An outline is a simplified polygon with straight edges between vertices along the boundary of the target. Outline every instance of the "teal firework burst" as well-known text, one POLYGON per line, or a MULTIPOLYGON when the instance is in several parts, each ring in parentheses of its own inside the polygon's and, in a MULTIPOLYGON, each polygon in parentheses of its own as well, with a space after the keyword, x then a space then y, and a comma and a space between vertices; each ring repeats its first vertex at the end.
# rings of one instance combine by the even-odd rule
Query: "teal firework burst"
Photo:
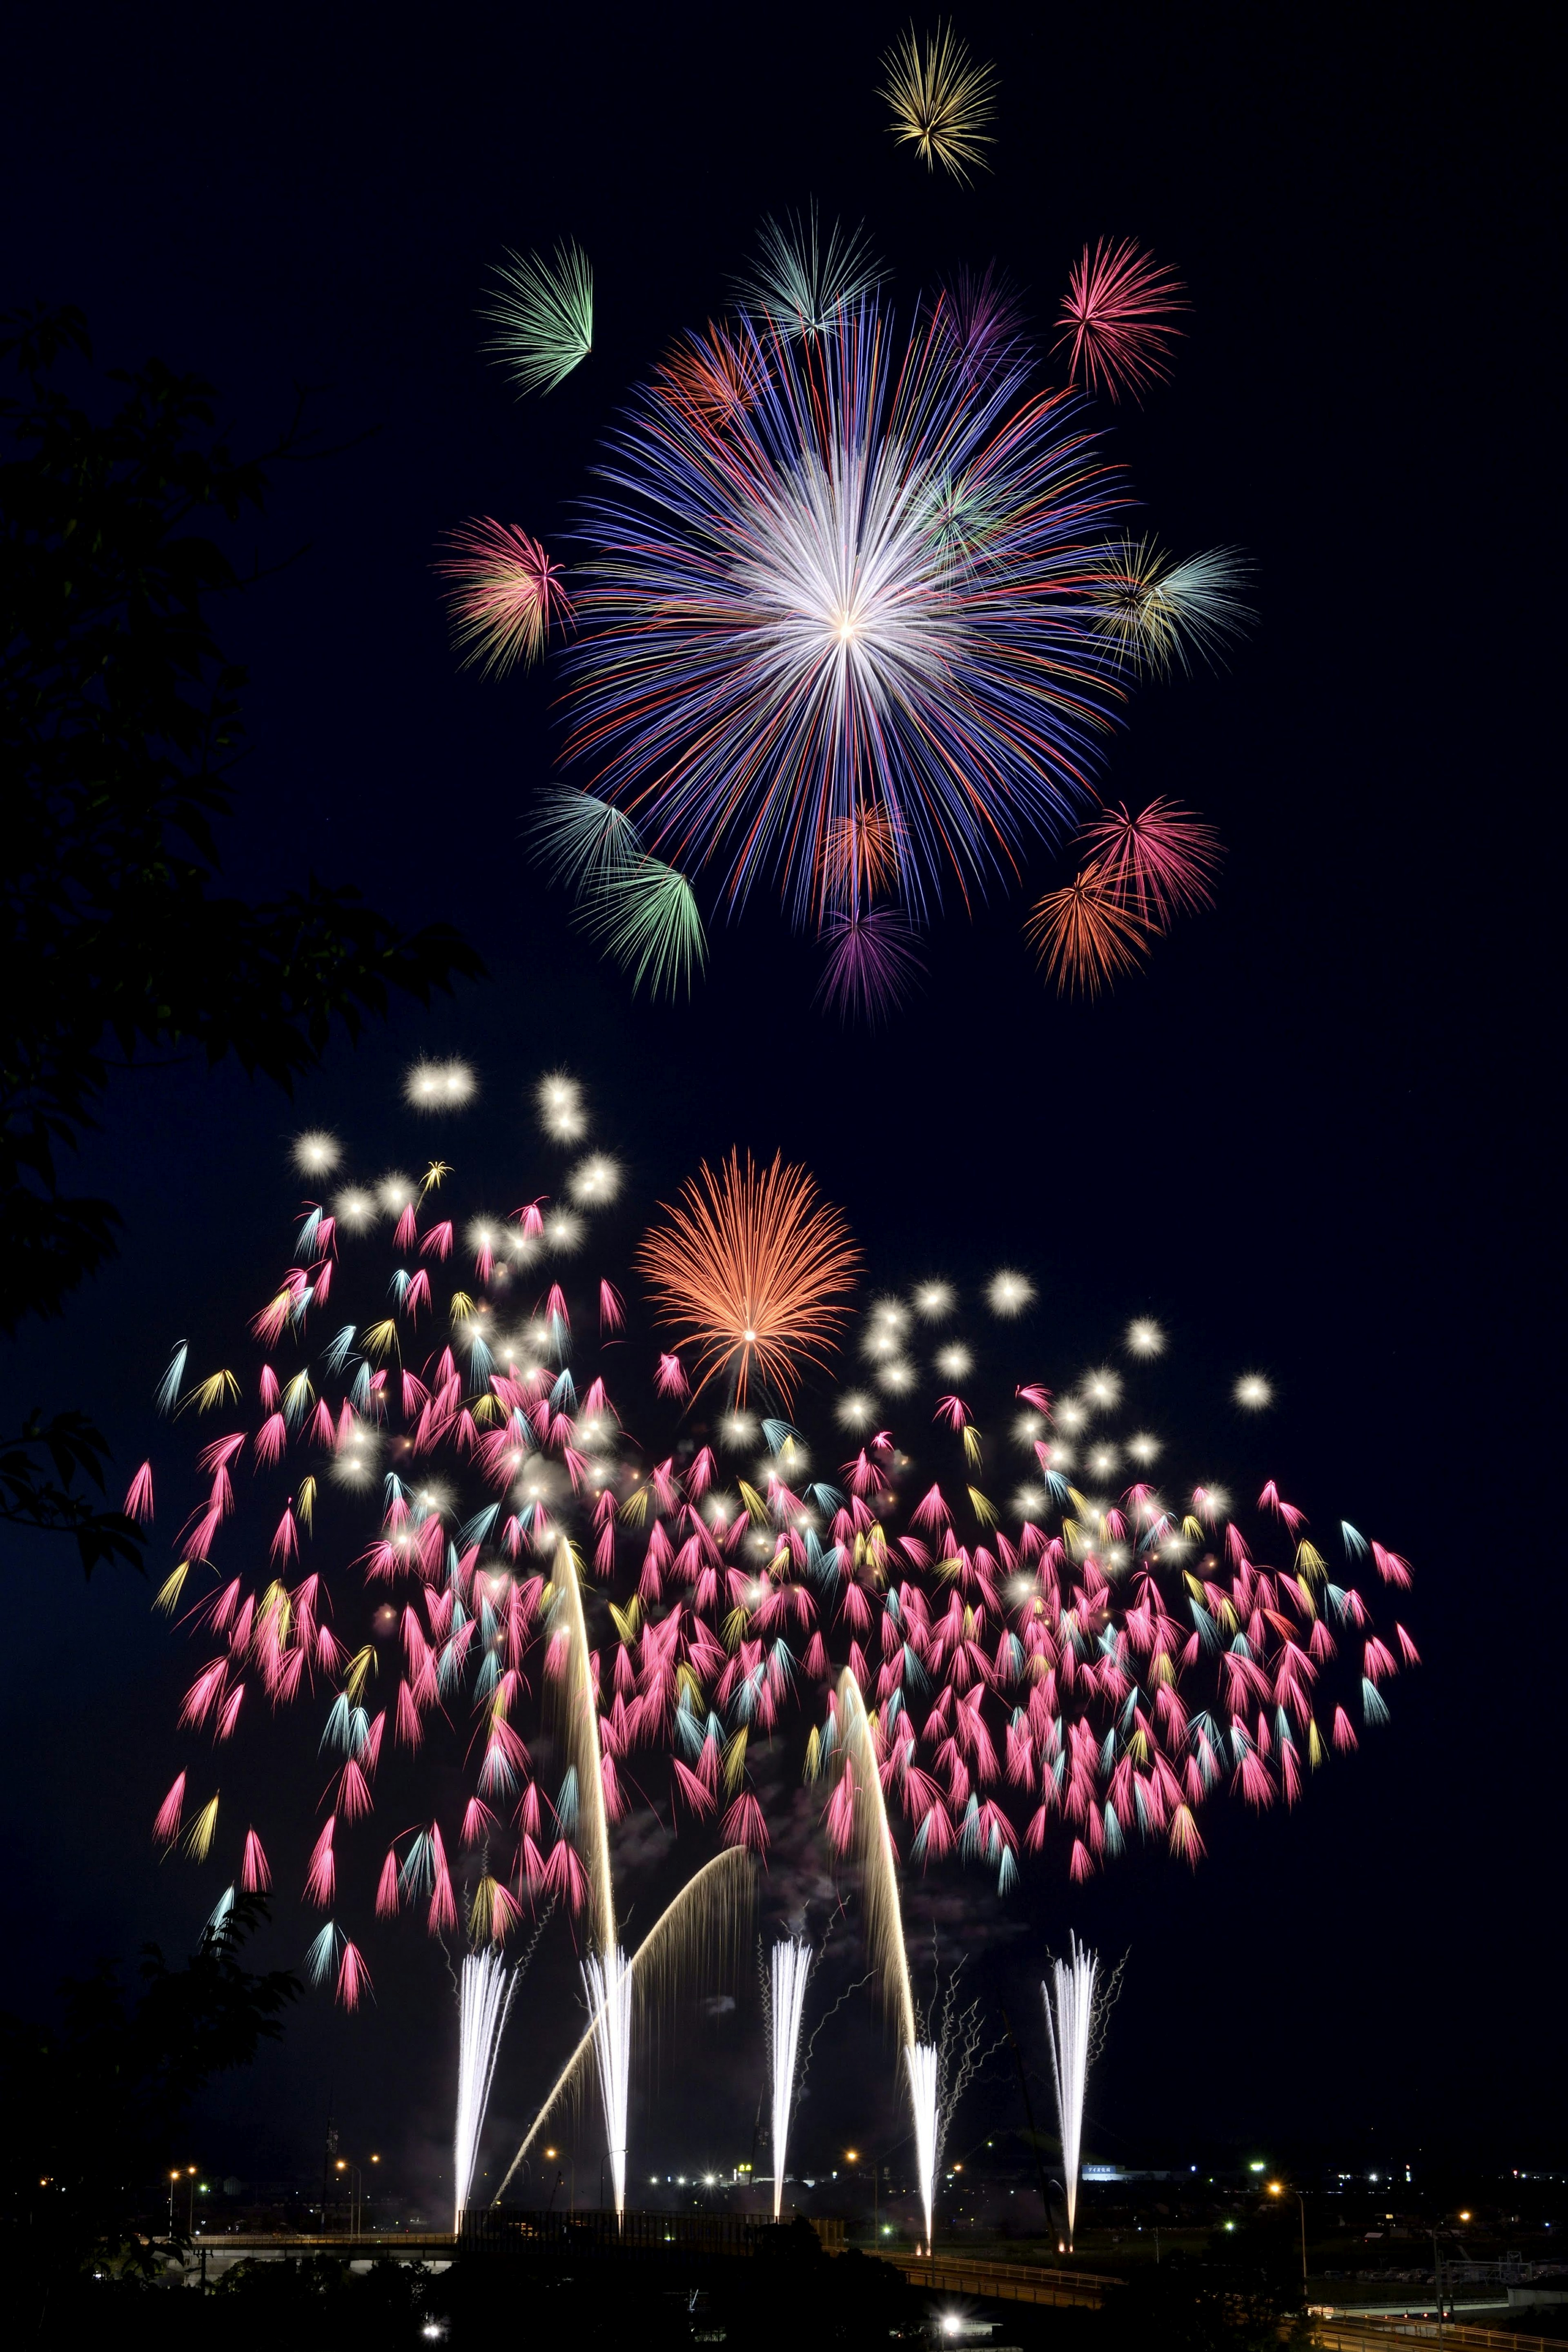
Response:
POLYGON ((694 974, 706 963, 706 939, 695 895, 684 877, 666 862, 646 855, 606 876, 595 895, 579 907, 585 928, 630 974, 634 993, 646 980, 651 995, 690 993, 694 974))
POLYGON ((766 218, 759 234, 758 254, 749 274, 733 282, 744 309, 768 320, 777 331, 788 334, 821 334, 843 312, 877 289, 886 276, 862 227, 847 233, 836 222, 830 226, 825 243, 820 238, 817 208, 812 203, 803 216, 788 215, 783 223, 766 218))
POLYGON ((646 982, 651 994, 690 992, 694 976, 706 963, 706 936, 692 887, 673 866, 646 853, 635 825, 624 814, 592 794, 555 786, 546 795, 533 828, 536 850, 555 880, 574 888, 577 918, 586 931, 630 974, 634 992, 646 982))
POLYGON ((506 264, 497 265, 497 289, 490 305, 481 313, 500 331, 484 346, 505 366, 520 393, 553 390, 591 352, 593 326, 592 274, 588 259, 573 240, 558 244, 553 267, 537 254, 524 257, 509 251, 506 264))

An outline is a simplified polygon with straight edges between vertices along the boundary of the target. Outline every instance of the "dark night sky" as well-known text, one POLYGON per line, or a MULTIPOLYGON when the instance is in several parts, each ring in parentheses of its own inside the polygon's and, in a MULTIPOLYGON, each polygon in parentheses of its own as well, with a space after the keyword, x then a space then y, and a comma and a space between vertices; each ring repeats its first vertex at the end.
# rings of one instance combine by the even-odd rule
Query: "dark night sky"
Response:
MULTIPOLYGON (((284 479, 258 541, 264 559, 308 551, 221 624, 251 670, 252 750, 225 846, 233 879, 258 894, 312 865, 404 918, 458 921, 489 960, 492 982, 332 1060, 298 1106, 235 1077, 177 1070, 123 1086, 84 1178, 116 1184, 131 1226, 120 1265, 3 1366, 7 1399, 89 1405, 131 1463, 168 1440, 145 1401, 176 1332, 233 1329, 268 1278, 290 1202, 283 1143, 303 1118, 384 1137, 398 1072, 423 1047, 468 1053, 498 1106, 557 1059, 583 1073, 644 1200, 730 1142, 807 1158, 869 1244, 879 1280, 1022 1262, 1043 1288, 1029 1339, 1045 1378, 1071 1377, 1136 1312, 1159 1312, 1214 1381, 1256 1360, 1280 1384, 1265 1465, 1327 1519, 1344 1512, 1413 1558, 1425 1670, 1398 1685, 1395 1725, 1288 1820, 1214 1805, 1198 1875, 1149 1853, 1081 1893, 1038 1876, 985 1969, 1023 2015, 1039 1948, 1073 1926, 1134 1958, 1094 2107, 1105 2153, 1227 2134, 1539 2148, 1563 2098, 1553 1627, 1559 1446, 1550 1137, 1545 551, 1547 144, 1521 17, 1508 11, 969 7, 959 26, 1001 74, 996 174, 967 193, 893 150, 873 90, 900 11, 840 5, 777 10, 59 11, 10 17, 1 160, 8 297, 79 302, 110 364, 156 354, 214 380, 241 444, 268 438, 303 380, 329 436, 375 437, 284 479), (486 688, 454 668, 429 564, 444 527, 489 510, 558 536, 616 403, 669 336, 717 307, 762 215, 809 199, 868 224, 904 302, 942 268, 998 258, 1043 322, 1086 236, 1134 231, 1184 269, 1196 306, 1171 387, 1111 426, 1156 527, 1179 549, 1238 541, 1257 558, 1261 625, 1225 673, 1143 692, 1111 760, 1112 795, 1170 792, 1206 809, 1229 845, 1220 908, 1163 945, 1149 973, 1091 1011, 1046 998, 1018 940, 1017 908, 938 930, 918 1007, 872 1045, 813 1013, 814 961, 761 909, 716 940, 711 978, 689 1008, 629 1007, 523 856, 518 817, 555 740, 540 682, 486 688), (596 267, 599 347, 558 394, 519 405, 477 351, 486 266, 570 233, 596 267)), ((136 1581, 6 1543, 11 1636, 1 1659, 10 1772, 1 2000, 36 2009, 62 1967, 192 1933, 212 1896, 152 1864, 145 1824, 173 1769, 172 1706, 186 1664, 136 1581)), ((437 1960, 381 1947, 378 2010, 353 2024, 316 2003, 251 2082, 215 2106, 202 2159, 249 2175, 310 2166, 329 2075, 352 2143, 399 2151, 411 2184, 441 2163, 448 2023, 437 1960)), ((646 2146, 730 2161, 750 2137, 756 2018, 695 2065, 718 2105, 671 2099, 646 2146)), ((892 2069, 859 2027, 803 2129, 865 2132, 892 2069)), ((544 2060, 514 2046, 497 2111, 519 2115, 544 2060)), ((1260 1439, 1224 1420, 1217 1450, 1249 1470, 1260 1439)), ((301 1915, 284 1906, 275 1949, 292 1958, 301 1915)), ((565 1963, 538 1976, 540 2035, 565 1963)))

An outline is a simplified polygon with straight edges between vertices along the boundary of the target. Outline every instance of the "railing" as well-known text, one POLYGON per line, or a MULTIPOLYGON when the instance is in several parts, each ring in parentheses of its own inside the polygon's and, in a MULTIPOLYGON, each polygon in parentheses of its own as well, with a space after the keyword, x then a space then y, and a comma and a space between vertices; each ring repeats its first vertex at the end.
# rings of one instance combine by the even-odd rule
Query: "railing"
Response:
POLYGON ((1418 2337, 1452 2348, 1452 2352, 1563 2352, 1562 2339, 1552 2340, 1500 2329, 1427 2317, 1335 2317, 1312 2321, 1312 2340, 1326 2352, 1374 2352, 1374 2347, 1387 2352, 1388 2336, 1418 2337))
POLYGON ((193 2249, 217 2252, 326 2252, 362 2256, 380 2252, 419 2250, 450 2256, 458 2243, 451 2231, 423 2231, 393 2229, 362 2230, 359 2232, 226 2231, 210 2226, 196 2231, 191 2242, 193 2249))
POLYGON ((1043 2305, 1100 2308, 1108 2291, 1123 2284, 1120 2279, 1103 2274, 967 2255, 922 2256, 878 2249, 880 2257, 900 2270, 911 2284, 936 2292, 949 2292, 1043 2305))
MULTIPOLYGON (((706 2256, 764 2257, 785 2239, 789 2230, 761 2217, 718 2213, 670 2213, 599 2210, 565 2213, 490 2208, 466 2210, 457 2242, 458 2251, 530 2254, 579 2252, 611 2257, 671 2252, 706 2256)), ((822 2219, 810 2223, 827 2252, 843 2251, 843 2221, 822 2219)))

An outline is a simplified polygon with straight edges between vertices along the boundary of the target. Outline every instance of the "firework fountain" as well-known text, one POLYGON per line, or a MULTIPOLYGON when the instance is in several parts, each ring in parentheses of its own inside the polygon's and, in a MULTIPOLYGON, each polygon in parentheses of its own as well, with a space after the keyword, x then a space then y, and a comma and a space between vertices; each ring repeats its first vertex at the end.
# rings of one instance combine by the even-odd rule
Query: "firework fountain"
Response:
POLYGON ((591 2034, 604 2113, 615 2210, 619 2218, 624 2213, 632 2022, 632 1983, 630 1965, 618 1944, 602 1954, 589 1954, 581 1967, 592 2016, 591 2034))
MULTIPOLYGON (((499 2186, 494 2202, 498 2203, 553 2114, 569 2098, 580 2094, 590 2064, 604 2065, 600 2048, 601 2018, 607 1994, 625 2000, 622 2019, 608 2030, 622 2036, 620 2046, 630 2053, 634 2003, 645 2013, 684 1984, 706 1980, 737 1939, 746 1917, 755 1872, 752 1858, 743 1848, 728 1848, 710 1859, 692 1876, 656 1921, 637 1950, 625 1959, 613 1980, 601 1966, 597 1987, 591 1969, 585 1970, 591 2003, 590 2022, 546 2097, 499 2186)), ((624 2089, 619 2113, 625 2116, 624 2089)))
POLYGON ((459 2072, 455 2140, 455 2231, 460 2231, 470 2190, 500 2042, 521 1970, 508 1969, 493 1948, 465 1957, 462 1965, 459 1998, 459 2072))
POLYGON ((1070 1939, 1070 1958, 1052 1960, 1051 1977, 1041 1983, 1054 2082, 1061 2147, 1068 2230, 1067 2251, 1072 2250, 1082 2147, 1082 2118, 1089 2067, 1098 2050, 1108 1999, 1098 1995, 1099 1956, 1078 1944, 1075 1936, 1070 1939))
POLYGON ((771 2121, 773 2168, 773 2211, 775 2222, 780 2218, 789 2126, 795 2093, 800 2028, 806 1992, 813 1966, 812 1948, 803 1939, 789 1937, 775 1943, 770 1957, 768 1991, 768 2050, 771 2082, 771 2121))
POLYGON ((619 1941, 610 1864, 602 1757, 596 1687, 589 1647, 579 1561, 564 1538, 557 1548, 554 1578, 556 1604, 565 1637, 567 1668, 565 1679, 566 1744, 578 1788, 582 1839, 590 1885, 591 1949, 581 1966, 592 2021, 591 2029, 603 2109, 616 2215, 624 2213, 631 2042, 631 1979, 628 1962, 619 1941))
POLYGON ((738 1930, 751 1885, 750 1855, 732 1849, 699 1870, 656 1922, 636 1954, 629 1958, 620 1941, 609 1851, 606 1761, 601 1737, 598 1695, 583 1607, 580 1562, 564 1538, 556 1549, 553 1602, 565 1651, 565 1740, 578 1790, 580 1833, 589 1882, 588 1909, 592 1944, 581 1966, 591 2022, 519 2148, 497 2193, 497 2202, 561 2097, 579 2089, 591 2057, 598 2076, 617 2217, 624 2215, 634 1994, 652 2001, 673 1991, 719 1956, 730 1932, 738 1930))
POLYGON ((882 1982, 883 1997, 892 2011, 904 2061, 912 2107, 926 2248, 932 2244, 936 2181, 941 2138, 938 2051, 921 2039, 905 1944, 894 1850, 865 1702, 853 1673, 846 1668, 838 1685, 838 1717, 844 1750, 843 1769, 831 1810, 852 1817, 862 1871, 868 1949, 882 1982))
MULTIPOLYGON (((1330 1678, 1335 1659, 1366 1728, 1387 1722, 1386 1683, 1419 1658, 1403 1623, 1375 1631, 1362 1562, 1396 1596, 1411 1585, 1410 1564, 1342 1522, 1344 1568, 1333 1568, 1270 1478, 1250 1532, 1211 1483, 1168 1501, 1147 1480, 1163 1444, 1124 1386, 1166 1342, 1147 1318, 1126 1327, 1127 1373, 1103 1363, 1064 1390, 1012 1381, 1011 1430, 983 1439, 966 1398, 945 1391, 910 1454, 880 1422, 921 1380, 920 1356, 944 1382, 977 1375, 956 1286, 935 1280, 875 1302, 860 1336, 866 1387, 836 1397, 834 1417, 860 1449, 827 1484, 810 1435, 746 1409, 748 1384, 787 1411, 807 1369, 831 1367, 860 1261, 845 1223, 798 1168, 704 1167, 636 1253, 661 1335, 652 1393, 693 1412, 705 1387, 727 1402, 706 1444, 643 1460, 598 1378, 577 1401, 569 1298, 558 1280, 524 1321, 517 1276, 580 1245, 588 1212, 616 1196, 616 1162, 595 1152, 558 1180, 568 1208, 530 1207, 465 1227, 475 1271, 441 1272, 459 1247, 446 1161, 305 1202, 291 1263, 250 1326, 262 1362, 188 1381, 182 1343, 158 1391, 165 1411, 239 1412, 196 1456, 210 1486, 185 1523, 158 1603, 214 1643, 181 1706, 181 1729, 225 1746, 290 1703, 321 1696, 334 1767, 303 1885, 304 1903, 327 1916, 305 1963, 352 2011, 371 1990, 367 1963, 335 1916, 369 1885, 349 1836, 396 1788, 423 1787, 458 1704, 472 1705, 476 1772, 463 1816, 399 1831, 374 1882, 378 1922, 421 1909, 430 1936, 502 1947, 546 1901, 575 1915, 588 2015, 507 2181, 562 2099, 598 2074, 618 2212, 624 2210, 630 2065, 655 2003, 711 1975, 739 1930, 768 1826, 746 1759, 789 1706, 821 1693, 824 1717, 806 1741, 806 1779, 829 1778, 828 1843, 859 1863, 869 1962, 882 1987, 911 2101, 927 2242, 945 2131, 981 2055, 973 2010, 914 2000, 889 1807, 901 1803, 913 1862, 979 1864, 1007 1895, 1026 1856, 1057 1845, 1076 1884, 1109 1865, 1135 1834, 1198 1863, 1197 1809, 1227 1785, 1256 1810, 1300 1801, 1307 1775, 1360 1743, 1330 1678), (726 1850, 694 1873, 634 1953, 622 1944, 608 1835, 625 1801, 619 1760, 636 1746, 667 1752, 675 1816, 712 1823, 726 1850), (544 1726, 564 1774, 550 1803, 521 1734, 525 1657, 542 1643, 544 1726), (215 1559, 241 1498, 274 1532, 225 1578, 215 1559), (603 1703, 583 1560, 566 1533, 571 1513, 614 1632, 603 1703), (371 1316, 307 1338, 308 1318, 370 1275, 371 1316), (361 1238, 391 1224, 392 1315, 381 1315, 361 1238), (356 1577, 306 1571, 312 1540, 351 1560, 356 1577), (379 1533, 364 1547, 353 1496, 381 1492, 379 1533), (1011 1444, 1027 1481, 1006 1501, 994 1493, 1011 1444), (894 1489, 922 1483, 941 1475, 898 1518, 894 1489)), ((153 1821, 155 1840, 257 1894, 273 1883, 259 1830, 218 1796, 199 1757, 180 1770, 153 1821)), ((1046 1991, 1071 2203, 1075 2204, 1083 2085, 1108 1989, 1078 1946, 1046 1991)), ((456 2173, 466 2196, 511 1987, 496 1961, 464 1979, 456 2173)), ((772 1959, 776 2191, 784 2178, 810 1956, 794 1934, 772 1959)), ((544 1133, 574 1149, 588 1125, 581 1088, 558 1071, 536 1089, 544 1133)), ((455 1064, 418 1066, 404 1092, 415 1109, 467 1101, 475 1074, 455 1064)), ((992 1318, 1016 1318, 1035 1295, 1027 1276, 1004 1268, 982 1294, 992 1318)), ((343 1147, 319 1132, 296 1141, 301 1173, 337 1176, 343 1147)), ((600 1339, 622 1329, 620 1292, 599 1281, 600 1339)), ((1249 1413, 1269 1404, 1269 1382, 1249 1372, 1232 1392, 1249 1413)), ((126 1508, 152 1520, 152 1468, 142 1465, 126 1508)))

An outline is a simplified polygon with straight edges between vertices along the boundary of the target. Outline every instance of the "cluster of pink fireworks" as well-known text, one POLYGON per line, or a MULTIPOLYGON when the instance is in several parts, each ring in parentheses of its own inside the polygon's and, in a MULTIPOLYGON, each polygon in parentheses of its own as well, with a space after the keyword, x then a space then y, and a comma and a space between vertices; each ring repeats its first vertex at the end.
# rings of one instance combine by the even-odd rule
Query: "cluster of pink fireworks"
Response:
MULTIPOLYGON (((1417 1654, 1396 1611, 1411 1573, 1400 1556, 1343 1523, 1323 1541, 1270 1479, 1247 1518, 1211 1479, 1162 1481, 1166 1447, 1141 1396, 1166 1349, 1153 1321, 1134 1322, 1113 1360, 1062 1386, 987 1371, 973 1334, 1016 1319, 1033 1297, 1025 1276, 999 1272, 977 1302, 936 1279, 848 1316, 858 1254, 803 1171, 705 1169, 637 1252, 665 1336, 637 1341, 622 1269, 579 1270, 622 1176, 609 1155, 580 1149, 588 1115, 580 1087, 559 1076, 540 1086, 540 1119, 566 1159, 547 1195, 492 1214, 456 1209, 450 1167, 350 1182, 331 1138, 301 1138, 297 1159, 311 1179, 290 1262, 253 1318, 254 1358, 190 1380, 180 1350, 161 1391, 170 1412, 218 1423, 195 1456, 204 1486, 160 1599, 206 1647, 179 1718, 209 1760, 186 1764, 157 1812, 156 1836, 260 1890, 281 1855, 324 1922, 311 1960, 351 2008, 369 1981, 361 1944, 338 1921, 416 1911, 433 1934, 502 1939, 544 1900, 585 1901, 574 1769, 541 1782, 541 1711, 567 1673, 567 1580, 586 1600, 605 1811, 647 1802, 689 1832, 767 1853, 769 1830, 754 1769, 759 1748, 793 1739, 833 1849, 850 1850, 858 1790, 839 1715, 846 1667, 871 1714, 872 1751, 911 1867, 975 1865, 1007 1890, 1032 1854, 1084 1879, 1137 1841, 1198 1861, 1202 1809, 1228 1790, 1252 1808, 1295 1804, 1311 1772, 1386 1717, 1386 1686, 1417 1654), (296 1824, 299 1772, 238 1770, 285 1824, 237 1817, 216 1786, 225 1756, 274 1740, 270 1716, 308 1711, 322 1758, 319 1814, 307 1842, 296 1824), (825 1377, 853 1350, 860 1384, 825 1377), (382 1844, 374 1818, 407 1824, 382 1844)), ((459 1103, 473 1082, 455 1067, 415 1073, 414 1098, 459 1103)), ((127 1507, 150 1518, 153 1476, 141 1472, 127 1507)), ((1239 1408, 1268 1402, 1257 1373, 1237 1383, 1239 1408)))

